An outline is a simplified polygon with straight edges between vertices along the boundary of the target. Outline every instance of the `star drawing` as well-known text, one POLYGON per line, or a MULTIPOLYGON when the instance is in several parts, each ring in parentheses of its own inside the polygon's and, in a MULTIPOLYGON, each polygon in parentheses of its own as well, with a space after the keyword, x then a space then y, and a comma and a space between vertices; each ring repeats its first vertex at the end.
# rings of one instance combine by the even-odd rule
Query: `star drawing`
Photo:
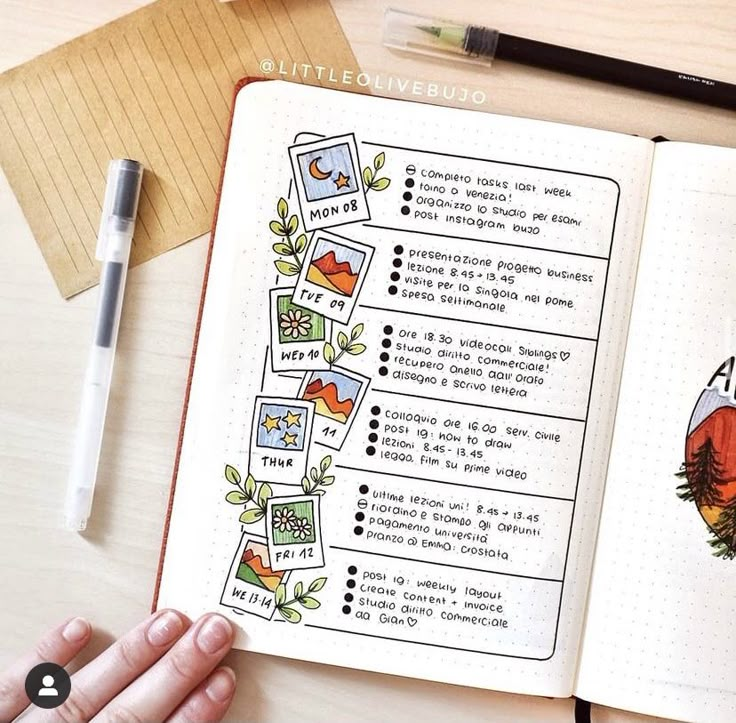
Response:
POLYGON ((285 447, 292 445, 297 447, 297 434, 291 434, 286 431, 281 439, 285 447))
POLYGON ((265 418, 260 425, 265 428, 268 433, 275 429, 279 429, 281 418, 279 417, 272 417, 266 414, 265 418))
POLYGON ((301 427, 300 419, 302 415, 288 410, 286 416, 282 418, 286 424, 286 428, 288 429, 293 426, 301 427))
POLYGON ((340 171, 337 179, 333 180, 338 190, 344 187, 350 187, 350 177, 345 175, 340 171))

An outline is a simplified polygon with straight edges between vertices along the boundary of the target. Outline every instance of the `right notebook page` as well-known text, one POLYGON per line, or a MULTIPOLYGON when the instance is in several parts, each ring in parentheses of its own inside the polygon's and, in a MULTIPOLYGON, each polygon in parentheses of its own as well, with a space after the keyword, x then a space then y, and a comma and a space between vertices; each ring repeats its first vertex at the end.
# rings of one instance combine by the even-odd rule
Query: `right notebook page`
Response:
POLYGON ((602 514, 576 695, 593 702, 677 719, 715 722, 736 720, 736 367, 736 186, 736 150, 666 142, 657 147, 649 204, 602 514))

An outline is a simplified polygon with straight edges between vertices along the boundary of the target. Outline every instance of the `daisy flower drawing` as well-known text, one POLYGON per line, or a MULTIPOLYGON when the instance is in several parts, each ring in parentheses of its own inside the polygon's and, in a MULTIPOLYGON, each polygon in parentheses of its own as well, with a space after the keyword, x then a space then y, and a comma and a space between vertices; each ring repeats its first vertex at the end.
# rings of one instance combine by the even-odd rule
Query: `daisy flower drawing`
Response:
POLYGON ((311 526, 306 518, 302 518, 300 519, 296 519, 294 523, 292 533, 295 538, 300 539, 305 539, 311 535, 312 530, 311 526))
POLYGON ((272 523, 273 527, 280 532, 285 532, 294 529, 296 523, 298 522, 295 514, 293 510, 286 508, 281 508, 274 513, 272 523))
POLYGON ((279 317, 282 334, 286 337, 298 338, 307 336, 312 328, 311 315, 305 313, 298 309, 290 309, 285 313, 281 313, 279 317))

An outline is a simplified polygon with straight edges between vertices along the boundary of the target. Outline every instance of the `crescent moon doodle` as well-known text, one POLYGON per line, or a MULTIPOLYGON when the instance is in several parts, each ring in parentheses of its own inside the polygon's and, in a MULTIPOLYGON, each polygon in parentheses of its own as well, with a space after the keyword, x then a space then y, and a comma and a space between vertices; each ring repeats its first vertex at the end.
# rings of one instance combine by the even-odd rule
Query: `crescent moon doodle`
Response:
POLYGON ((331 177, 332 171, 326 172, 323 171, 319 168, 318 163, 323 157, 319 156, 313 159, 309 165, 309 172, 312 177, 318 180, 325 180, 331 177))

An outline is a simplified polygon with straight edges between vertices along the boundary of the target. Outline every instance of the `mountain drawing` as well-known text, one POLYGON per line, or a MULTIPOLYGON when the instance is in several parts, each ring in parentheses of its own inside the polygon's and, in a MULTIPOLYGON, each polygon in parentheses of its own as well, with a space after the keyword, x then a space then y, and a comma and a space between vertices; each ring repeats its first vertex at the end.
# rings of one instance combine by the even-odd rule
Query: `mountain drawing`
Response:
POLYGON ((718 474, 718 482, 717 489, 721 498, 718 507, 724 506, 736 498, 736 406, 721 406, 707 416, 688 436, 686 444, 686 465, 691 467, 696 463, 698 452, 708 445, 712 447, 716 461, 718 474))
POLYGON ((337 386, 333 381, 323 385, 322 378, 316 377, 307 385, 302 398, 306 400, 311 400, 315 402, 315 413, 335 420, 343 424, 347 423, 354 406, 354 399, 348 398, 340 401, 337 386))
POLYGON ((359 277, 358 273, 354 271, 350 263, 346 261, 338 262, 334 251, 330 250, 319 258, 313 259, 309 265, 306 278, 311 282, 322 287, 341 295, 352 296, 359 277))
POLYGON ((235 578, 242 581, 274 592, 284 576, 284 571, 275 572, 271 570, 267 547, 259 543, 249 542, 246 546, 235 578))

